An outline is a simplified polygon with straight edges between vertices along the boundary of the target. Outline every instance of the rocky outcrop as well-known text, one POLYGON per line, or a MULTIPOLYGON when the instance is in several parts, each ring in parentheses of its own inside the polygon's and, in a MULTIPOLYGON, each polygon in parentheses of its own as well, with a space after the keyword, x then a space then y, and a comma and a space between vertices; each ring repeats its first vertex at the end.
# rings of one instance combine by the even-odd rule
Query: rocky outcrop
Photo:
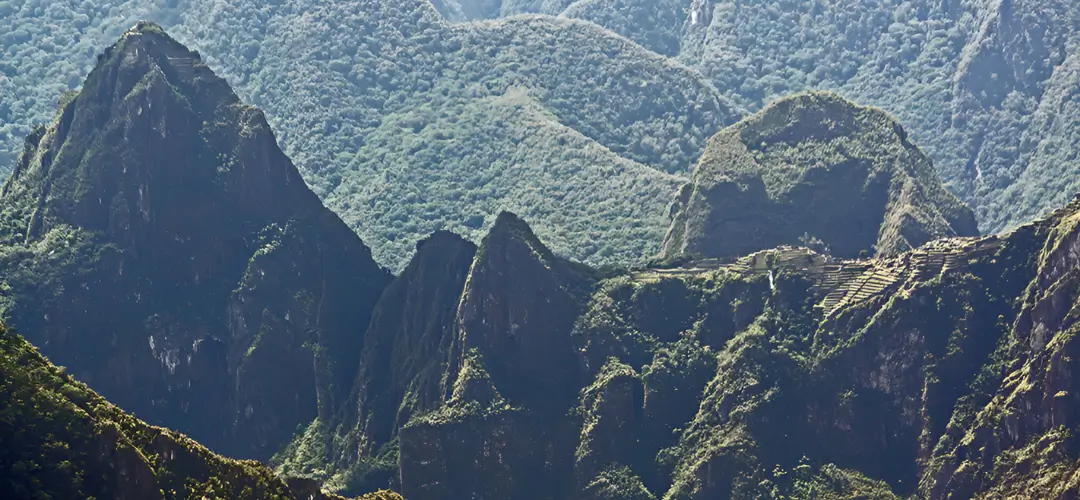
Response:
POLYGON ((320 477, 333 484, 344 484, 349 490, 366 490, 395 481, 397 473, 368 465, 381 460, 397 464, 396 440, 400 429, 414 417, 438 409, 443 402, 441 383, 447 366, 449 346, 453 338, 458 303, 476 252, 476 245, 452 233, 440 231, 421 241, 409 265, 387 288, 375 307, 365 337, 359 368, 350 398, 338 410, 331 420, 318 422, 292 444, 279 459, 282 472, 320 477))
POLYGON ((282 472, 318 477, 352 494, 389 484, 398 485, 409 498, 514 498, 539 495, 559 499, 572 488, 575 419, 567 414, 575 404, 583 375, 572 337, 573 326, 596 278, 593 270, 555 255, 539 241, 527 224, 511 213, 502 213, 479 248, 454 234, 439 231, 421 242, 407 269, 387 288, 375 309, 365 337, 362 358, 351 399, 328 422, 320 418, 279 457, 282 472))
POLYGON ((1080 491, 1076 478, 1077 454, 1072 435, 1079 416, 1078 384, 1074 377, 1080 346, 1075 339, 1078 272, 1080 202, 1075 201, 1044 220, 1017 230, 1012 237, 1025 246, 1027 262, 1034 272, 1024 293, 1017 297, 1018 312, 1008 317, 1012 328, 1000 341, 998 358, 983 375, 982 388, 955 409, 923 477, 919 488, 933 496, 980 496, 993 497, 1026 496, 1034 498, 1068 498, 1080 491))
POLYGON ((349 395, 358 366, 364 326, 390 275, 373 262, 368 248, 337 216, 322 206, 278 146, 261 111, 241 103, 225 81, 211 73, 195 52, 189 51, 152 24, 140 23, 102 54, 78 95, 64 106, 55 122, 28 138, 26 152, 0 196, 0 239, 9 245, 2 257, 5 314, 52 358, 107 397, 149 421, 190 433, 215 449, 239 456, 267 458, 289 439, 296 426, 340 405, 349 395))
POLYGON ((643 421, 644 389, 640 376, 629 366, 614 359, 600 371, 595 382, 583 389, 580 407, 583 419, 581 432, 575 457, 575 477, 578 489, 583 491, 602 478, 606 471, 631 465, 638 466, 647 462, 649 458, 643 445, 644 429, 643 421))
POLYGON ((423 500, 428 499, 473 498, 489 500, 512 498, 558 499, 567 497, 571 491, 573 440, 567 438, 574 432, 565 419, 543 418, 535 413, 509 408, 486 408, 479 412, 470 407, 447 406, 446 411, 410 423, 401 432, 400 470, 402 494, 410 499, 423 500))
POLYGON ((476 246, 453 233, 439 232, 418 243, 416 254, 408 267, 388 288, 376 308, 365 339, 365 348, 356 385, 356 414, 362 416, 362 422, 358 422, 362 439, 361 453, 370 453, 377 447, 393 439, 398 429, 409 421, 412 416, 436 409, 441 401, 440 381, 445 369, 459 299, 476 252, 476 246), (394 409, 395 413, 387 413, 386 409, 394 409))
POLYGON ((440 408, 409 423, 400 433, 400 478, 402 491, 410 498, 561 498, 569 492, 572 466, 574 423, 566 414, 574 402, 581 377, 570 333, 594 279, 589 269, 556 256, 539 241, 525 222, 510 213, 502 213, 476 253, 457 310, 455 329, 449 351, 449 362, 442 380, 443 403, 440 408))
POLYGON ((569 407, 581 385, 571 338, 575 318, 582 312, 583 301, 590 291, 593 280, 591 269, 556 256, 538 240, 524 221, 504 211, 483 241, 471 269, 457 314, 457 331, 450 353, 450 364, 442 391, 449 398, 467 353, 475 349, 484 360, 484 366, 498 390, 512 405, 532 408, 561 410, 569 407))
POLYGON ((564 498, 571 490, 570 476, 573 445, 571 421, 563 416, 510 405, 500 393, 485 368, 483 356, 475 349, 464 355, 448 400, 437 410, 414 419, 400 431, 400 489, 411 499, 473 498, 490 499, 524 497, 550 499, 564 498))
POLYGON ((760 112, 714 135, 694 172, 693 181, 681 190, 671 210, 673 220, 661 252, 667 257, 689 254, 705 257, 732 257, 785 244, 826 247, 832 254, 849 258, 865 254, 894 255, 939 237, 976 235, 977 229, 972 212, 940 185, 928 156, 911 143, 897 121, 880 110, 855 105, 834 94, 817 92, 800 94, 777 101, 760 112))
MULTIPOLYGON (((488 367, 491 354, 475 344, 466 352, 448 398, 439 409, 415 419, 400 430, 402 491, 418 498, 515 495, 528 483, 533 497, 705 499, 833 494, 869 498, 895 498, 896 494, 939 498, 1020 494, 1014 480, 1045 497, 1067 496, 1076 455, 1070 444, 1071 351, 1068 333, 1072 309, 1073 241, 1080 201, 1050 218, 1002 237, 945 239, 898 256, 850 262, 786 259, 790 248, 730 261, 698 261, 681 268, 651 269, 601 280, 576 317, 571 338, 577 349, 580 396, 570 418, 541 418, 528 398, 512 401, 488 367), (860 289, 837 304, 830 299, 835 290, 860 289)), ((545 308, 549 301, 533 301, 522 309, 545 308)), ((482 247, 470 276, 482 262, 482 247)))
MULTIPOLYGON (((717 136, 675 209, 668 256, 658 267, 600 272, 556 256, 519 217, 503 212, 479 247, 441 231, 422 242, 407 269, 391 283, 360 242, 306 190, 255 110, 242 106, 191 54, 150 25, 140 25, 111 50, 55 124, 29 136, 23 159, 0 199, 5 279, 1 306, 72 370, 146 414, 254 455, 269 453, 301 423, 313 422, 290 446, 280 472, 301 474, 281 494, 321 495, 318 482, 357 493, 395 484, 410 499, 479 498, 648 498, 927 497, 1069 496, 1075 491, 1075 345, 1080 202, 1005 236, 976 238, 970 213, 934 179, 928 161, 888 116, 827 94, 803 94, 780 102, 717 136), (763 248, 796 242, 843 257, 874 253, 876 257, 844 260, 801 247, 763 248)), ((212 497, 240 483, 266 497, 281 481, 243 482, 265 470, 245 461, 219 467, 179 434, 137 430, 113 413, 119 432, 98 424, 71 449, 89 449, 126 473, 103 487, 107 496, 154 496, 179 478, 158 469, 184 470, 182 487, 212 497)), ((78 406, 91 396, 58 392, 78 406)), ((85 471, 101 464, 78 457, 85 471)), ((8 398, 34 398, 32 390, 8 398)))

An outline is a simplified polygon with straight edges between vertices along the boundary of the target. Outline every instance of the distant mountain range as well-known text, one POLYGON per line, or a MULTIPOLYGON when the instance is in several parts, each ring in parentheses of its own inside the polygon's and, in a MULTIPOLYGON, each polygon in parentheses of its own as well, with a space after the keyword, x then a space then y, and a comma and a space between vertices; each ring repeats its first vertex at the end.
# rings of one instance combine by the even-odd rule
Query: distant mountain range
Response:
POLYGON ((97 51, 140 18, 155 19, 196 50, 249 101, 265 109, 281 143, 317 194, 372 246, 375 260, 395 271, 403 269, 416 242, 435 230, 451 230, 477 243, 503 209, 527 218, 556 252, 595 265, 640 263, 659 251, 667 225, 663 211, 699 159, 708 137, 776 98, 807 90, 833 90, 858 103, 879 106, 895 116, 932 160, 947 189, 970 205, 984 234, 1014 227, 1067 202, 1078 188, 1074 94, 1080 6, 1062 0, 801 2, 666 0, 502 2, 465 0, 384 2, 365 0, 278 3, 212 0, 128 0, 114 4, 57 4, 31 0, 0 3, 0 141, 0 165, 13 164, 31 127, 47 121, 64 90, 77 87, 97 51))
MULTIPOLYGON (((0 496, 7 498, 332 498, 335 493, 416 499, 1013 498, 1071 498, 1080 492, 1075 430, 1078 418, 1075 305, 1080 301, 1080 201, 1000 236, 977 236, 973 213, 946 189, 900 123, 879 109, 857 105, 831 92, 812 92, 781 99, 713 135, 673 206, 663 256, 636 267, 591 267, 553 251, 523 217, 503 210, 477 243, 445 230, 420 239, 405 269, 395 275, 377 264, 365 242, 322 202, 280 148, 262 111, 244 103, 204 60, 152 23, 139 23, 100 55, 78 93, 66 97, 52 122, 29 133, 11 176, 0 192, 0 313, 15 332, 0 332, 0 433, 0 496), (222 457, 268 460, 274 467, 222 457)), ((513 22, 549 28, 554 21, 529 18, 513 22)))

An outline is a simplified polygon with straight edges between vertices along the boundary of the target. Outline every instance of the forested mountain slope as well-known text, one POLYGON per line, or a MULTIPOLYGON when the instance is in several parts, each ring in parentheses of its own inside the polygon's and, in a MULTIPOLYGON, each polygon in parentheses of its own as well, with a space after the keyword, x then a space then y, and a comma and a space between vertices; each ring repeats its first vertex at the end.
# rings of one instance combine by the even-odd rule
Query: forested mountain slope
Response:
POLYGON ((140 23, 104 52, 77 96, 65 104, 49 127, 39 127, 26 138, 24 153, 0 195, 0 312, 45 353, 114 402, 152 423, 173 427, 233 456, 266 459, 290 438, 297 425, 335 408, 349 394, 359 361, 361 334, 391 274, 376 264, 364 243, 308 189, 294 165, 278 148, 262 112, 245 104, 197 56, 150 23, 140 23))
MULTIPOLYGON (((273 3, 183 0, 157 15, 177 38, 207 54, 210 65, 224 74, 251 103, 264 107, 287 152, 319 195, 372 245, 376 259, 398 270, 420 236, 444 228, 478 239, 503 208, 528 216, 557 251, 595 264, 634 261, 657 250, 665 228, 664 208, 703 148, 705 139, 742 114, 695 72, 586 22, 530 17, 470 26, 448 24, 427 1, 386 2, 369 0, 273 3)), ((22 131, 28 120, 42 120, 53 101, 43 98, 28 111, 15 110, 22 131)), ((29 2, 12 18, 33 22, 37 12, 29 2)), ((79 62, 77 46, 62 46, 54 52, 79 62)), ((111 26, 120 20, 97 18, 95 26, 111 26)), ((37 43, 41 35, 14 44, 19 47, 37 43)), ((32 66, 35 60, 19 57, 16 64, 32 66)))
MULTIPOLYGON (((217 455, 180 433, 146 424, 111 404, 60 368, 53 365, 19 335, 0 327, 0 396, 4 402, 0 416, 0 495, 9 499, 35 498, 184 499, 222 498, 260 500, 334 500, 342 497, 322 492, 316 483, 304 479, 282 480, 268 467, 253 461, 236 461, 217 455)), ((401 500, 399 496, 388 491, 364 495, 361 500, 401 500)))
POLYGON ((978 235, 972 211, 942 187, 928 157, 912 143, 898 122, 879 109, 859 106, 829 92, 809 92, 778 100, 760 112, 713 136, 693 174, 693 181, 682 188, 673 208, 673 221, 664 243, 662 256, 736 257, 762 248, 801 244, 842 257, 865 255, 894 255, 942 237, 978 235))
POLYGON ((751 108, 759 108, 776 98, 803 90, 828 89, 861 103, 881 107, 894 114, 933 160, 947 186, 972 206, 985 233, 1020 224, 1066 202, 1080 186, 1076 180, 1080 165, 1074 153, 1080 143, 1069 124, 1077 122, 1074 91, 1080 53, 1080 4, 1061 0, 950 1, 808 1, 802 2, 719 0, 635 0, 615 1, 579 0, 562 14, 593 21, 663 53, 678 34, 677 59, 703 72, 723 94, 751 108), (663 46, 650 41, 658 31, 666 34, 663 46))
POLYGON ((673 268, 645 269, 605 276, 554 257, 517 217, 503 214, 475 253, 466 278, 460 273, 473 248, 442 236, 425 243, 379 307, 422 328, 395 329, 402 323, 372 322, 364 359, 394 359, 392 377, 359 377, 360 403, 343 406, 334 421, 317 420, 279 459, 282 471, 329 480, 328 485, 358 492, 391 484, 413 499, 475 498, 694 499, 733 498, 997 498, 1069 498, 1076 494, 1078 453, 1072 445, 1076 421, 1073 315, 1080 203, 1073 203, 1043 220, 1001 237, 944 239, 892 257, 842 261, 801 248, 783 247, 725 263, 700 261, 673 268), (454 265, 442 268, 436 255, 453 255, 454 265), (434 244, 455 252, 427 254, 434 244))
MULTIPOLYGON (((1071 445, 1076 422, 1071 345, 1080 201, 1004 236, 933 238, 974 231, 971 213, 935 183, 927 160, 893 120, 879 110, 856 106, 830 93, 811 93, 785 99, 717 136, 718 144, 766 149, 713 158, 739 167, 704 174, 736 179, 746 176, 775 190, 795 183, 801 200, 818 200, 801 210, 830 212, 844 229, 875 207, 888 215, 860 242, 818 241, 852 255, 881 244, 878 258, 843 259, 787 245, 737 258, 687 260, 674 254, 672 266, 602 273, 554 255, 519 217, 503 213, 478 247, 445 233, 425 241, 375 309, 353 398, 328 419, 318 418, 275 460, 282 472, 313 477, 350 494, 390 486, 415 499, 473 498, 692 499, 733 498, 987 498, 1023 494, 1036 498, 1067 498, 1075 492, 1079 454, 1071 445), (808 182, 832 171, 860 174, 840 182, 808 182), (800 165, 828 171, 800 178, 792 168, 800 165), (859 203, 840 186, 866 188, 859 203)), ((765 226, 791 215, 770 217, 749 204, 734 204, 720 214, 765 226)), ((754 239, 762 246, 792 242, 754 239)), ((808 231, 825 226, 806 220, 808 231)))
POLYGON ((372 245, 378 261, 400 270, 416 240, 437 229, 455 230, 477 241, 501 208, 527 216, 557 251, 591 263, 630 262, 658 249, 665 222, 657 215, 680 178, 697 160, 706 138, 741 116, 737 108, 759 109, 776 98, 800 91, 826 89, 894 114, 932 159, 946 186, 972 207, 984 233, 1014 226, 1061 204, 1078 188, 1074 103, 1080 6, 1065 0, 862 1, 600 0, 382 2, 374 0, 275 3, 208 0, 130 0, 116 5, 8 0, 0 5, 3 58, 0 69, 0 164, 12 163, 33 123, 47 120, 62 90, 81 81, 97 45, 106 44, 138 15, 159 20, 184 42, 207 53, 211 64, 231 80, 242 96, 265 108, 284 145, 316 192, 372 245), (512 16, 538 12, 559 17, 512 16), (575 20, 595 22, 610 32, 575 20))
POLYGON ((1066 0, 970 0, 942 2, 922 0, 825 1, 721 0, 587 0, 547 2, 449 0, 435 3, 446 16, 459 21, 534 12, 592 21, 661 54, 669 55, 705 74, 723 94, 754 110, 779 97, 806 90, 834 90, 857 102, 878 106, 896 115, 932 158, 948 187, 973 206, 984 232, 993 232, 1025 222, 1064 202, 1080 187, 1076 174, 1080 164, 1073 152, 1080 143, 1069 125, 1078 121, 1075 100, 1080 40, 1080 5, 1066 0))
MULTIPOLYGON (((554 155, 582 144, 616 155, 629 167, 666 177, 664 163, 706 149, 690 191, 716 179, 756 182, 766 194, 800 192, 793 209, 856 220, 872 208, 884 213, 855 244, 827 238, 813 218, 804 220, 807 244, 837 248, 838 257, 792 246, 729 249, 722 258, 692 259, 674 250, 664 265, 599 270, 559 254, 520 216, 500 211, 478 244, 441 230, 418 243, 405 270, 395 277, 376 264, 364 242, 311 191, 278 145, 262 112, 244 104, 201 58, 150 23, 139 23, 102 54, 82 87, 48 126, 33 130, 0 197, 0 272, 3 313, 33 342, 77 377, 145 420, 171 425, 233 456, 270 457, 284 476, 302 475, 353 495, 392 486, 410 500, 536 498, 618 499, 996 497, 1070 498, 1078 494, 1076 306, 1080 247, 1080 200, 1002 236, 972 237, 972 215, 935 181, 928 160, 892 117, 824 92, 786 98, 715 136, 709 148, 693 141, 698 119, 724 107, 720 99, 698 101, 693 87, 679 95, 701 107, 694 115, 669 114, 615 93, 597 104, 631 130, 673 118, 666 143, 628 143, 586 109, 591 98, 558 95, 564 68, 580 68, 569 53, 540 67, 526 66, 515 52, 475 57, 483 75, 519 73, 513 85, 466 96, 434 79, 429 92, 462 104, 445 122, 475 114, 477 126, 530 119, 577 136, 534 143, 554 155), (806 182, 825 172, 858 173, 839 182, 806 182), (840 259, 876 246, 875 258, 840 259), (860 203, 838 187, 862 189, 860 203)), ((0 389, 27 403, 0 407, 0 437, 19 447, 0 447, 0 464, 18 474, 14 487, 155 497, 153 481, 178 489, 161 496, 291 494, 260 465, 221 459, 170 431, 148 427, 122 414, 48 364, 22 340, 0 332, 0 389), (139 481, 101 469, 129 463, 139 481), (81 445, 57 447, 53 437, 81 445)), ((425 96, 420 77, 392 69, 409 53, 406 38, 434 46, 530 33, 522 46, 556 47, 597 30, 586 24, 525 17, 462 28, 444 24, 427 8, 411 11, 415 24, 377 34, 385 67, 369 75, 379 107, 396 106, 389 89, 411 85, 425 96)), ((282 14, 300 38, 304 19, 351 21, 344 10, 292 16, 289 5, 265 5, 266 16, 282 14)), ((326 73, 246 75, 245 85, 315 85, 326 73)), ((724 215, 764 225, 777 222, 744 204, 724 208, 724 215)), ((608 34, 614 62, 637 47, 608 34)), ((307 103, 297 91, 296 108, 282 123, 302 123, 307 103)), ((792 244, 793 231, 756 241, 757 246, 792 244)), ((420 135, 428 123, 408 121, 411 109, 397 118, 420 135)), ((208 13, 207 22, 234 18, 223 8, 208 13)), ((293 57, 326 62, 316 50, 293 57)), ((525 133, 510 140, 518 147, 535 138, 525 133)), ((388 143, 408 136, 384 131, 388 143)))

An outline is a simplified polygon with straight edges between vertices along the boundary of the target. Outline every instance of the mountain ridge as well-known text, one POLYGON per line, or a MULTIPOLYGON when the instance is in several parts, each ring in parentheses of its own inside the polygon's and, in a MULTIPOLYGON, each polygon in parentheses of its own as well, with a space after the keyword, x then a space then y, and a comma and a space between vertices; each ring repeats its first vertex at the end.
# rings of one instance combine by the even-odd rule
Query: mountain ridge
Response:
POLYGON ((262 112, 241 104, 237 96, 192 53, 151 23, 140 23, 103 54, 83 89, 38 138, 5 186, 0 203, 4 248, 4 315, 56 360, 107 396, 152 422, 174 426, 223 451, 265 459, 292 434, 291 426, 338 405, 351 387, 360 347, 358 331, 390 275, 371 260, 370 250, 335 214, 324 208, 277 146, 262 112), (268 401, 275 401, 275 413, 262 422, 247 421, 268 401), (292 368, 292 375, 270 369, 275 364, 292 368))
MULTIPOLYGON (((972 213, 940 184, 928 159, 890 115, 827 93, 800 93, 717 133, 685 194, 717 185, 754 185, 762 204, 793 201, 773 217, 739 202, 719 212, 752 228, 742 232, 703 227, 697 238, 734 238, 741 246, 698 256, 681 248, 647 266, 596 269, 559 254, 522 216, 500 210, 479 245, 443 230, 419 242, 404 272, 394 276, 378 265, 362 239, 308 189, 260 113, 240 100, 196 55, 151 24, 139 24, 104 54, 80 94, 64 104, 55 122, 29 135, 21 165, 0 196, 0 305, 15 324, 72 373, 151 421, 177 427, 232 455, 272 459, 284 482, 259 465, 216 458, 172 431, 149 428, 91 395, 17 338, 0 333, 0 368, 21 377, 12 390, 30 401, 0 409, 0 416, 34 412, 34 397, 103 406, 102 429, 117 421, 131 428, 103 439, 112 464, 138 471, 139 483, 106 474, 101 486, 153 496, 153 481, 177 485, 177 496, 296 495, 320 495, 319 486, 355 494, 391 487, 411 499, 585 498, 989 498, 1021 494, 1054 498, 1075 495, 1077 452, 1071 444, 1077 409, 1075 312, 1080 246, 1080 200, 1006 234, 977 237, 972 213), (194 468, 174 476, 154 468, 194 449, 194 468), (143 453, 160 435, 186 443, 169 458, 143 453), (859 229, 849 221, 873 215, 855 242, 832 238, 859 229), (755 240, 771 224, 799 230, 755 240), (200 463, 230 471, 229 478, 199 472, 200 463), (49 376, 38 387, 21 363, 49 376), (125 440, 138 442, 134 454, 119 449, 125 440)), ((565 46, 594 28, 528 18, 469 33, 477 38, 539 32, 533 46, 565 46)), ((28 441, 22 455, 44 454, 42 470, 68 481, 99 470, 93 461, 65 466, 66 452, 4 418, 0 431, 28 441)), ((500 80, 495 93, 534 112, 529 119, 587 112, 537 86, 508 93, 500 80)), ((614 136, 601 150, 680 159, 699 147, 689 135, 683 143, 638 144, 614 136)), ((393 14, 420 16, 398 37, 452 45, 463 40, 424 38, 445 29, 427 7, 393 14)), ((384 65, 374 74, 373 94, 414 77, 384 65)), ((423 132, 431 124, 410 111, 392 121, 402 137, 423 132)), ((521 55, 475 54, 479 65, 513 64, 521 55)), ((620 94, 613 112, 650 115, 620 94)), ((560 66, 529 81, 558 85, 560 66)), ((54 412, 49 412, 27 416, 29 425, 51 425, 54 412)), ((579 127, 606 135, 604 123, 581 122, 579 127)), ((695 208, 689 201, 673 211, 677 219, 695 208)), ((654 121, 629 115, 636 126, 654 121)), ((517 66, 521 77, 538 68, 517 66)))

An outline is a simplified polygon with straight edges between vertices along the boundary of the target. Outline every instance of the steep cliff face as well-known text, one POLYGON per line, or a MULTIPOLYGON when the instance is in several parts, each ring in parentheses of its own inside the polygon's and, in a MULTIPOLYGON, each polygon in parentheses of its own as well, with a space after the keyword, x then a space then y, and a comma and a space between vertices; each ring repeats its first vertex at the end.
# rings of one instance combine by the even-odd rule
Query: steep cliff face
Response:
POLYGON ((1080 219, 1080 203, 1075 201, 1042 221, 1019 229, 1013 237, 1026 239, 1029 249, 1027 264, 1033 275, 1024 292, 1016 301, 1017 313, 1006 317, 1012 326, 1002 339, 993 363, 983 373, 982 391, 974 393, 953 413, 919 486, 930 495, 953 496, 1066 498, 1080 494, 1080 483, 1076 478, 1078 454, 1074 436, 1078 415, 1076 370, 1077 344, 1075 340, 1078 268, 1077 256, 1078 242, 1077 223, 1080 219))
MULTIPOLYGON (((527 396, 514 403, 488 365, 489 354, 479 344, 467 351, 443 405, 413 420, 400 431, 400 487, 412 498, 500 497, 528 490, 532 498, 806 498, 983 497, 1036 492, 1038 497, 1067 497, 1075 487, 1071 479, 1078 456, 1069 429, 1074 426, 1071 336, 1075 263, 1071 261, 1080 209, 1079 201, 1051 217, 1001 237, 943 239, 891 257, 841 261, 789 246, 738 259, 694 261, 681 267, 638 270, 601 280, 577 310, 571 338, 576 353, 578 398, 571 412, 543 417, 527 396)), ((547 311, 551 301, 540 299, 522 304, 524 311, 547 311)), ((482 257, 478 257, 464 293, 469 294, 482 257)), ((537 394, 546 394, 542 385, 530 384, 537 394)))
POLYGON ((556 256, 539 241, 527 224, 512 214, 503 211, 481 245, 470 272, 457 314, 457 333, 451 348, 451 363, 445 378, 444 394, 449 397, 468 353, 476 351, 497 389, 511 404, 539 409, 567 407, 580 387, 570 332, 593 282, 591 269, 556 256))
POLYGON ((218 450, 246 457, 266 458, 289 438, 297 425, 340 405, 347 398, 357 369, 364 325, 390 275, 375 264, 362 241, 319 202, 278 147, 261 111, 246 105, 192 53, 151 24, 140 23, 103 54, 76 98, 64 106, 55 122, 29 136, 23 156, 0 197, 0 238, 7 246, 2 253, 4 315, 48 355, 115 402, 149 421, 189 433, 218 450))
MULTIPOLYGON (((603 273, 556 256, 516 215, 502 213, 479 247, 446 232, 421 241, 409 267, 392 282, 360 241, 306 189, 256 110, 244 106, 196 58, 151 25, 139 25, 105 54, 80 95, 64 107, 58 121, 28 137, 23 158, 0 198, 4 310, 47 352, 145 418, 179 427, 230 453, 268 457, 303 423, 309 426, 278 458, 281 472, 309 476, 284 485, 253 464, 223 461, 173 435, 110 412, 115 426, 78 420, 105 410, 51 368, 60 399, 79 407, 63 415, 65 428, 87 429, 67 451, 40 441, 55 420, 0 409, 9 441, 24 447, 9 470, 26 472, 24 455, 46 449, 42 478, 61 477, 62 493, 142 498, 177 487, 189 495, 320 495, 318 483, 356 493, 394 485, 410 499, 481 498, 654 498, 989 497, 1022 494, 1065 498, 1074 493, 1077 460, 1074 320, 1080 249, 1080 201, 1003 237, 975 238, 971 214, 936 182, 927 160, 888 116, 823 93, 788 98, 717 136, 676 208, 668 253, 726 257, 667 261, 668 266, 603 273), (845 260, 789 244, 827 247, 840 257, 875 252, 877 257, 845 260), (71 483, 64 459, 87 473, 71 483)), ((33 402, 34 392, 13 387, 9 399, 33 402)), ((26 362, 3 365, 13 373, 26 362)))
POLYGON ((830 93, 805 93, 777 101, 755 115, 714 135, 694 172, 693 181, 681 190, 672 209, 673 220, 662 249, 666 257, 685 253, 709 257, 730 257, 784 244, 823 245, 835 255, 854 258, 864 251, 889 256, 918 246, 937 237, 978 234, 972 212, 941 186, 926 155, 910 142, 898 122, 879 110, 861 107, 830 93))
POLYGON ((375 307, 365 336, 359 369, 350 397, 330 419, 317 419, 275 461, 283 474, 316 477, 330 486, 354 492, 370 490, 396 481, 398 431, 415 416, 436 410, 443 403, 442 380, 446 371, 460 297, 477 249, 474 244, 450 232, 439 232, 418 243, 416 253, 408 266, 387 288, 375 307))
POLYGON ((356 422, 361 453, 369 453, 393 439, 398 429, 409 421, 412 416, 436 409, 442 400, 440 384, 445 371, 460 297, 476 252, 476 246, 454 234, 442 232, 433 235, 418 244, 417 254, 406 269, 387 290, 377 306, 365 340, 365 348, 355 388, 356 414, 363 416, 363 421, 356 422))
POLYGON ((556 256, 535 237, 528 225, 514 215, 503 212, 481 244, 469 272, 457 311, 446 371, 442 379, 443 406, 408 424, 400 433, 400 486, 409 498, 454 498, 477 495, 481 498, 560 498, 569 492, 573 448, 573 419, 565 415, 575 400, 581 377, 570 332, 594 280, 592 270, 556 256))
MULTIPOLYGON (((233 460, 217 455, 180 433, 149 425, 120 410, 44 358, 21 337, 0 326, 0 395, 6 403, 0 410, 0 494, 5 498, 107 498, 139 500, 173 498, 199 498, 333 500, 342 498, 321 491, 318 485, 301 479, 285 481, 275 476, 270 469, 256 462, 233 460)), ((392 500, 402 498, 388 491, 362 497, 366 500, 392 500)))

